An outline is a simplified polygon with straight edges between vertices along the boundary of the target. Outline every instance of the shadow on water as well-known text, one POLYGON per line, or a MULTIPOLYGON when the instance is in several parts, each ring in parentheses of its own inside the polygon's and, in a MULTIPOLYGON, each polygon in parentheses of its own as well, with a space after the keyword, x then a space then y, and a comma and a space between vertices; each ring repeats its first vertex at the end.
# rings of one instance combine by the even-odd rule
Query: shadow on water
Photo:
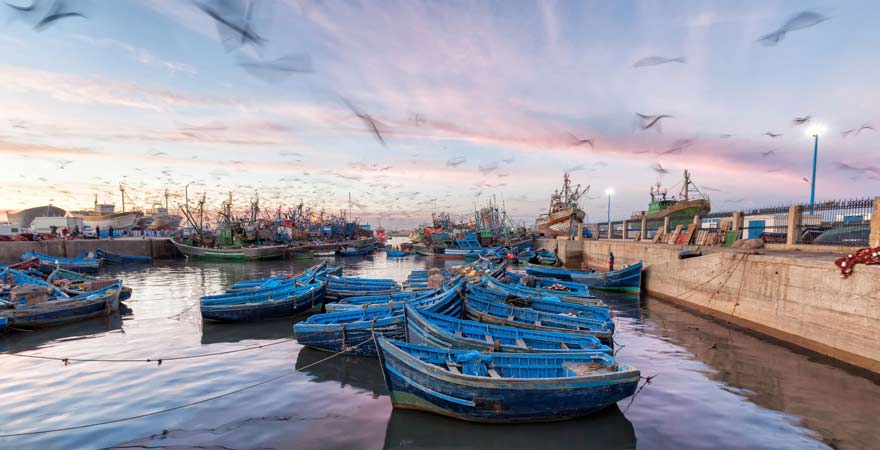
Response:
MULTIPOLYGON (((121 306, 119 311, 115 312, 108 316, 98 317, 83 321, 44 329, 24 330, 7 334, 0 341, 0 352, 17 352, 37 349, 49 343, 60 344, 85 339, 94 339, 115 331, 124 333, 122 316, 125 312, 121 306)), ((130 315, 130 310, 125 309, 130 315)))
POLYGON ((289 318, 241 323, 225 323, 203 322, 201 340, 202 345, 220 343, 234 343, 246 340, 280 340, 294 337, 293 326, 294 321, 289 318))
POLYGON ((822 441, 833 448, 846 449, 873 448, 880 440, 880 429, 877 425, 880 414, 880 405, 877 401, 880 385, 866 378, 834 366, 821 357, 771 342, 751 333, 703 316, 696 315, 675 305, 651 299, 643 315, 654 325, 649 332, 675 343, 691 353, 693 358, 705 364, 707 377, 722 383, 723 389, 746 398, 758 405, 799 417, 802 425, 818 433, 822 441))
POLYGON ((422 449, 471 449, 475 450, 554 449, 614 450, 636 448, 636 437, 632 423, 626 417, 616 405, 582 419, 560 422, 503 425, 471 423, 417 411, 393 410, 387 428, 384 445, 385 450, 422 449))
POLYGON ((382 372, 377 358, 353 356, 341 356, 333 357, 332 353, 324 352, 305 347, 298 354, 295 366, 296 370, 311 376, 313 382, 336 382, 342 387, 350 386, 372 392, 374 398, 388 395, 382 372))

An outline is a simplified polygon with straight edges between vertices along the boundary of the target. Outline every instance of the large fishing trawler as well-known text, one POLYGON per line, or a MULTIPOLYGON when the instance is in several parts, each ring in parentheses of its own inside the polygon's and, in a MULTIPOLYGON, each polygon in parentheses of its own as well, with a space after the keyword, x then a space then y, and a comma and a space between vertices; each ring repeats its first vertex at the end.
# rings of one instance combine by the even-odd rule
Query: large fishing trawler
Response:
POLYGON ((681 216, 692 217, 696 215, 704 215, 710 212, 711 208, 710 201, 691 180, 689 172, 685 169, 681 191, 678 197, 674 196, 669 197, 667 189, 662 187, 659 181, 650 190, 651 201, 648 211, 644 211, 634 214, 631 218, 640 220, 644 215, 649 220, 663 219, 668 216, 681 216), (692 189, 697 195, 691 194, 692 189))
POLYGON ((589 185, 581 191, 581 184, 572 189, 569 176, 567 172, 564 176, 564 183, 561 191, 557 190, 551 196, 549 212, 538 216, 536 223, 536 228, 539 233, 549 237, 564 236, 570 236, 576 229, 578 224, 583 223, 586 214, 579 206, 579 200, 589 189, 589 185))

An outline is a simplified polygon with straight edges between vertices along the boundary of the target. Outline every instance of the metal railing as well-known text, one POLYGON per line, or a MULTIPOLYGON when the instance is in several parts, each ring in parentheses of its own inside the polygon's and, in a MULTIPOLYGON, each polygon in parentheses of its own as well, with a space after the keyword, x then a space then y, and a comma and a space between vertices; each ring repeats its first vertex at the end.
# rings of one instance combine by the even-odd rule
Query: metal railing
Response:
POLYGON ((867 246, 870 234, 870 221, 873 210, 873 198, 862 198, 860 199, 837 200, 815 203, 812 208, 807 204, 799 205, 800 213, 796 242, 800 244, 833 245, 838 246, 867 246))
MULTIPOLYGON (((715 211, 700 217, 702 229, 720 228, 725 220, 732 226, 735 213, 741 213, 742 220, 740 239, 761 239, 768 243, 787 243, 791 217, 790 212, 792 206, 798 207, 796 234, 792 241, 798 244, 832 245, 839 246, 867 246, 870 238, 870 221, 873 211, 873 198, 844 199, 813 203, 812 210, 809 203, 794 203, 755 207, 741 210, 715 211)), ((646 235, 641 239, 652 239, 664 225, 663 220, 651 220, 646 223, 646 235)), ((693 222, 693 216, 671 217, 668 231, 674 230, 677 225, 687 226, 693 222)), ((591 230, 599 229, 598 236, 601 240, 608 238, 608 222, 600 222, 588 225, 591 230)), ((627 238, 633 238, 641 229, 641 220, 629 220, 627 238)), ((612 237, 618 239, 623 237, 623 220, 612 221, 612 237)))

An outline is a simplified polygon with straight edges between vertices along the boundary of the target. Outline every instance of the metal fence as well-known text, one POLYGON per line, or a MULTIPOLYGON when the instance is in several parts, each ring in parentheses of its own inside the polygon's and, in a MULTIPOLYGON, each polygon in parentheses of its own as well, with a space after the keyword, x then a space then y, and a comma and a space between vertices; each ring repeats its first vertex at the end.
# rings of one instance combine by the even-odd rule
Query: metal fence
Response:
POLYGON ((811 208, 808 204, 800 205, 800 217, 797 233, 796 242, 800 244, 832 245, 839 246, 867 246, 870 233, 870 219, 873 212, 873 199, 868 198, 860 199, 838 200, 817 203, 811 208))
MULTIPOLYGON (((793 241, 799 244, 831 245, 840 246, 868 246, 870 234, 870 221, 873 211, 873 197, 844 200, 835 200, 815 203, 812 207, 807 203, 783 204, 757 207, 736 211, 715 211, 700 217, 700 229, 719 229, 726 220, 732 226, 735 212, 741 213, 742 217, 739 239, 761 239, 768 243, 786 243, 788 239, 791 206, 796 206, 798 210, 796 234, 793 241)), ((652 239, 664 225, 663 220, 653 220, 646 223, 646 235, 641 239, 652 239)), ((693 217, 672 217, 669 222, 669 232, 679 225, 686 226, 692 223, 693 217)), ((627 238, 633 238, 641 229, 641 220, 629 220, 627 238)), ((599 229, 599 238, 608 238, 608 222, 601 222, 589 225, 591 230, 599 229)), ((612 237, 618 239, 623 237, 623 221, 612 221, 612 237)))

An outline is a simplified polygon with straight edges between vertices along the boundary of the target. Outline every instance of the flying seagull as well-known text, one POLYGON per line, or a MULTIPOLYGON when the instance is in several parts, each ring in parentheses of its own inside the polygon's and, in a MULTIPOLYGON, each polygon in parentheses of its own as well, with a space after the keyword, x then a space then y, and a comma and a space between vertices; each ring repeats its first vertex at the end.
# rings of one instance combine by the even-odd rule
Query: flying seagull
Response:
POLYGON ((686 63, 686 59, 683 57, 672 58, 668 58, 660 56, 650 56, 641 59, 635 62, 632 67, 637 68, 660 65, 670 63, 686 63))
POLYGON ((803 117, 797 117, 793 119, 793 124, 794 126, 798 126, 803 125, 807 123, 811 120, 811 115, 807 114, 809 115, 807 115, 803 117))
POLYGON ((215 21, 221 34, 226 34, 226 30, 230 31, 235 34, 240 45, 250 43, 256 46, 262 45, 265 39, 258 35, 252 28, 252 20, 253 8, 256 2, 252 0, 248 2, 245 11, 234 10, 233 6, 230 2, 222 1, 213 1, 215 7, 210 6, 206 3, 196 3, 196 6, 215 21))
POLYGON ((775 139, 780 137, 784 134, 778 133, 774 133, 767 131, 769 132, 766 132, 762 135, 768 136, 775 139))
POLYGON ((347 99, 344 98, 342 99, 355 115, 363 121, 368 128, 376 137, 382 146, 386 145, 385 139, 383 137, 380 131, 376 121, 370 115, 359 110, 347 99))
POLYGON ((45 16, 38 22, 34 26, 34 30, 41 31, 47 28, 55 22, 62 19, 74 17, 78 17, 85 18, 86 16, 81 13, 73 11, 65 11, 66 7, 66 3, 62 0, 56 0, 46 16, 45 16))
POLYGON ((655 166, 651 168, 660 175, 664 175, 669 173, 668 169, 663 168, 659 161, 657 161, 655 166))
POLYGON ((692 145, 693 141, 689 139, 681 139, 674 141, 670 148, 666 150, 658 153, 661 154, 669 154, 678 153, 688 147, 692 145))
POLYGON ((572 142, 571 145, 574 146, 579 146, 584 144, 588 144, 592 150, 594 148, 594 144, 593 139, 582 139, 578 137, 571 133, 568 133, 571 138, 572 138, 572 142))
POLYGON ((811 27, 828 20, 828 18, 818 13, 811 11, 802 11, 791 17, 778 29, 759 38, 758 42, 765 46, 774 46, 780 42, 785 36, 789 32, 811 27))
POLYGON ((767 157, 776 153, 775 152, 774 150, 770 150, 765 152, 760 152, 760 153, 763 157, 767 157))
POLYGON ((661 128, 660 121, 665 118, 673 118, 673 116, 667 114, 653 115, 647 115, 639 113, 635 113, 639 118, 641 122, 641 129, 646 130, 655 126, 657 126, 657 131, 659 132, 661 128))
POLYGON ((860 128, 857 130, 856 131, 856 135, 860 134, 861 131, 866 130, 876 131, 874 127, 866 123, 864 124, 862 124, 860 128))

